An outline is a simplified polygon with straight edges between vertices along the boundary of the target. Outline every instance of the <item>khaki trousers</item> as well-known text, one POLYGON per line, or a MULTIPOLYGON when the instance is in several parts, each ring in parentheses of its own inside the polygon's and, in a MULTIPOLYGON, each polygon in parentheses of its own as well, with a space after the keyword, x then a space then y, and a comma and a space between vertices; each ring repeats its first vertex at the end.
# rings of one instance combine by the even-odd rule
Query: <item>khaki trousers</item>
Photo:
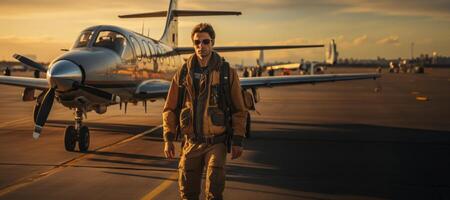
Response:
POLYGON ((190 142, 186 142, 182 151, 179 164, 179 178, 178 180, 181 199, 185 200, 194 200, 198 199, 201 191, 201 183, 203 170, 206 166, 206 174, 205 191, 206 199, 215 199, 219 200, 223 198, 222 194, 225 187, 225 171, 224 167, 226 162, 226 153, 227 153, 225 144, 221 143, 212 145, 200 144, 195 144, 190 142))

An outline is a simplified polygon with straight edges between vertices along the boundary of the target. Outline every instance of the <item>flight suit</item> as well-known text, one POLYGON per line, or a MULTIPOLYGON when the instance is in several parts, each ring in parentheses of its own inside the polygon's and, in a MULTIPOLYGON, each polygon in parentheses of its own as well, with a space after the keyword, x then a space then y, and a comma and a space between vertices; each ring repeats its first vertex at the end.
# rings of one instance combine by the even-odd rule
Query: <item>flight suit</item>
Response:
MULTIPOLYGON (((225 168, 227 148, 224 142, 225 138, 226 129, 224 117, 224 113, 219 107, 218 91, 220 80, 220 68, 223 64, 223 59, 215 52, 213 52, 206 68, 202 68, 202 73, 195 73, 199 66, 195 53, 187 61, 187 73, 183 82, 186 92, 180 115, 176 117, 176 112, 178 100, 179 80, 181 69, 175 74, 170 87, 163 112, 163 135, 165 141, 174 141, 176 130, 178 124, 182 134, 186 141, 181 154, 179 165, 179 183, 180 195, 182 199, 199 199, 200 190, 203 170, 206 166, 206 178, 205 189, 206 199, 222 199, 222 195, 225 185, 225 168)), ((231 127, 234 134, 232 141, 233 145, 242 146, 243 137, 245 132, 247 111, 243 101, 242 93, 238 76, 235 70, 230 68, 229 80, 232 109, 231 117, 232 121, 231 127)))

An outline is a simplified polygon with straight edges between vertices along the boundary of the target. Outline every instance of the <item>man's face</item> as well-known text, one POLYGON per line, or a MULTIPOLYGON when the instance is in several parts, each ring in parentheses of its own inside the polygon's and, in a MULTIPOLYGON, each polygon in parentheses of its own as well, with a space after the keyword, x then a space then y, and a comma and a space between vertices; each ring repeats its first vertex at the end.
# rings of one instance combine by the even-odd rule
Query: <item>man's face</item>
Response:
POLYGON ((211 53, 213 49, 213 42, 209 34, 205 32, 197 32, 199 33, 195 33, 193 37, 193 43, 196 55, 199 57, 204 58, 205 58, 212 54, 211 53))

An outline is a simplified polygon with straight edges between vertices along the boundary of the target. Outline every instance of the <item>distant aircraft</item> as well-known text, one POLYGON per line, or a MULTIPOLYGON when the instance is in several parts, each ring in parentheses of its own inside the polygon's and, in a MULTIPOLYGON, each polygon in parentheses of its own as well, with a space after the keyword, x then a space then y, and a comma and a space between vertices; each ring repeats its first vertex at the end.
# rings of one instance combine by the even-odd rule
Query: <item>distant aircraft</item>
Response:
POLYGON ((22 71, 23 72, 27 70, 27 68, 25 66, 21 65, 15 65, 11 67, 11 70, 14 71, 22 71))
POLYGON ((334 40, 331 40, 331 41, 327 47, 326 45, 325 56, 325 61, 324 63, 316 62, 303 62, 303 58, 300 63, 292 63, 276 65, 268 65, 264 63, 264 54, 263 50, 260 50, 259 59, 258 57, 257 62, 258 66, 263 66, 266 70, 270 69, 277 70, 300 70, 302 74, 311 74, 309 75, 318 74, 323 74, 327 66, 331 66, 336 64, 338 56, 338 54, 336 44, 334 40))
MULTIPOLYGON (((122 18, 160 17, 167 17, 164 33, 159 41, 120 27, 102 25, 89 27, 82 31, 71 49, 52 61, 47 68, 32 60, 20 55, 15 54, 14 58, 34 69, 47 73, 46 78, 33 78, 0 76, 0 84, 14 85, 25 88, 22 97, 23 102, 35 100, 34 91, 39 90, 43 91, 36 99, 34 114, 35 127, 33 133, 35 140, 39 137, 50 113, 54 99, 65 107, 75 110, 75 123, 66 128, 64 142, 66 151, 74 151, 77 141, 80 152, 84 152, 88 150, 90 142, 89 128, 83 124, 83 116, 90 111, 94 111, 99 114, 105 113, 108 106, 116 104, 125 105, 125 112, 128 102, 135 103, 142 100, 147 110, 147 101, 166 97, 170 84, 174 71, 183 64, 180 55, 194 53, 194 47, 178 47, 178 17, 193 16, 224 15, 240 15, 240 12, 222 11, 194 11, 177 9, 177 0, 171 0, 167 11, 144 13, 118 16, 122 18)), ((342 74, 336 75, 242 78, 241 85, 244 90, 250 89, 256 96, 256 88, 284 85, 363 79, 373 79, 378 78, 380 74, 342 74)), ((280 45, 278 46, 238 46, 214 47, 215 51, 222 52, 296 48, 310 48, 323 47, 323 45, 280 45)), ((252 96, 252 101, 256 101, 252 96)))

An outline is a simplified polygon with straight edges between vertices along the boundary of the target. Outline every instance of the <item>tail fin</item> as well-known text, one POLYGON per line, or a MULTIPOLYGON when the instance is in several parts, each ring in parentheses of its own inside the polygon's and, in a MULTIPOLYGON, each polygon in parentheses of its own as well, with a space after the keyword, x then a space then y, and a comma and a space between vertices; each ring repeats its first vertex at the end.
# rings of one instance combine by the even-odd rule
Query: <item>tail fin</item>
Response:
POLYGON ((177 47, 178 45, 178 17, 174 15, 174 11, 177 9, 178 0, 170 0, 169 7, 167 12, 165 29, 161 38, 160 41, 172 47, 177 47))
POLYGON ((260 51, 259 58, 255 61, 257 61, 257 65, 261 67, 264 67, 265 66, 264 59, 264 53, 262 49, 260 51))
POLYGON ((119 15, 119 18, 138 18, 161 17, 166 17, 166 22, 165 29, 161 38, 160 41, 164 43, 173 47, 178 47, 178 17, 193 16, 203 16, 226 15, 241 15, 241 12, 229 11, 201 11, 181 10, 177 10, 178 0, 170 0, 169 7, 167 11, 163 11, 144 13, 133 14, 123 15, 119 15))
POLYGON ((338 55, 336 44, 334 40, 331 40, 330 44, 327 46, 325 54, 326 60, 326 64, 331 65, 335 65, 337 61, 338 55))

